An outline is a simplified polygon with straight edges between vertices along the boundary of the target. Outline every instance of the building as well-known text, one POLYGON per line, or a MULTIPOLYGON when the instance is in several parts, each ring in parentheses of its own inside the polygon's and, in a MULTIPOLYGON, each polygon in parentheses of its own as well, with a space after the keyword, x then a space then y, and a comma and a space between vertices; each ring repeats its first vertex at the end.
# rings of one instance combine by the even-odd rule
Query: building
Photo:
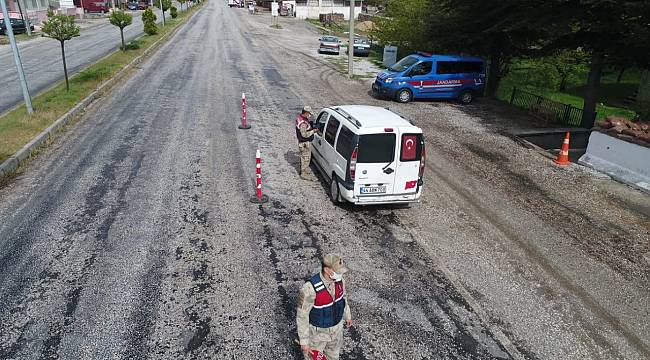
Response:
MULTIPOLYGON (((349 20, 350 7, 350 1, 340 0, 296 0, 296 10, 295 17, 301 19, 319 19, 321 14, 343 14, 345 20, 349 20)), ((355 7, 354 11, 355 17, 356 19, 361 12, 361 5, 362 1, 355 1, 355 7)))

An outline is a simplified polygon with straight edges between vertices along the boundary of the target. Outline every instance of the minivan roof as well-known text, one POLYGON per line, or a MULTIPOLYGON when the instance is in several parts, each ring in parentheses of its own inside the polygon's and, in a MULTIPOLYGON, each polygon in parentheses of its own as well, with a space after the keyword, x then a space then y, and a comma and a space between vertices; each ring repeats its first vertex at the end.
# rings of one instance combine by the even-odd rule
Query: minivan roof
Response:
POLYGON ((330 107, 340 115, 347 118, 346 114, 353 118, 348 120, 362 129, 367 128, 401 127, 416 127, 406 119, 388 109, 376 106, 360 105, 343 105, 330 107))
POLYGON ((482 59, 477 57, 468 56, 448 55, 443 55, 433 54, 429 56, 419 53, 415 53, 410 55, 415 57, 419 60, 431 59, 438 61, 469 61, 486 62, 482 59))

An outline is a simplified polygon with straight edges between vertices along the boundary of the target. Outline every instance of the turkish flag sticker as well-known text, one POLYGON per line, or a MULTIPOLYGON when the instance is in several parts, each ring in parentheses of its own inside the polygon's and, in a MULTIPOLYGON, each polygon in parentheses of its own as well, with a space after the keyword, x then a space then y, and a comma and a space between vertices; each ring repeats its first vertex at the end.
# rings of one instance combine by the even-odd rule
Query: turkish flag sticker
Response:
POLYGON ((404 135, 402 138, 402 155, 401 157, 402 161, 411 161, 416 159, 417 135, 404 135))
POLYGON ((312 354, 311 352, 312 358, 314 360, 327 360, 327 358, 323 352, 316 350, 312 350, 312 354))
POLYGON ((416 180, 414 181, 407 181, 405 186, 405 190, 411 189, 416 187, 418 181, 416 180))

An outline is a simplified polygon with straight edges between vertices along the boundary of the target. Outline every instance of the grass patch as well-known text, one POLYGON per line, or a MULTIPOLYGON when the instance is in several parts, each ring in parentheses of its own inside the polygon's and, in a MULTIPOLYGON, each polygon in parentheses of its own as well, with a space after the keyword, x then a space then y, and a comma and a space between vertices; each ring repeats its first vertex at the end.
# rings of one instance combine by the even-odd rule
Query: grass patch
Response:
MULTIPOLYGON (((501 82, 496 97, 506 101, 510 100, 513 86, 530 92, 565 104, 569 104, 582 109, 584 105, 584 95, 588 70, 586 68, 577 72, 568 78, 566 91, 557 90, 559 81, 553 69, 537 62, 529 60, 519 60, 514 63, 510 72, 501 82)), ((640 71, 636 69, 630 69, 625 72, 620 83, 616 83, 618 74, 615 70, 605 71, 601 79, 601 86, 599 94, 599 102, 597 106, 597 118, 604 118, 610 115, 620 116, 632 119, 636 116, 636 112, 632 109, 623 104, 623 100, 637 89, 640 80, 640 71)))
MULTIPOLYGON (((24 41, 31 39, 37 38, 41 36, 41 33, 33 31, 32 30, 32 34, 31 38, 27 33, 15 34, 14 33, 15 38, 18 43, 24 41)), ((4 45, 9 44, 9 39, 7 35, 1 35, 0 38, 0 45, 4 45)))
MULTIPOLYGON (((70 91, 66 93, 63 81, 59 82, 56 86, 32 98, 34 113, 28 115, 24 104, 9 112, 0 118, 0 164, 15 153, 32 139, 92 92, 103 82, 114 75, 126 65, 139 56, 150 46, 166 34, 172 31, 177 27, 190 15, 199 9, 201 4, 181 13, 176 19, 166 20, 166 26, 159 28, 158 34, 150 36, 144 35, 137 40, 138 49, 126 51, 118 50, 70 78, 70 91)), ((119 43, 119 35, 115 37, 115 42, 119 43)), ((64 70, 61 68, 61 76, 64 70)))
MULTIPOLYGON (((347 38, 349 31, 349 22, 347 21, 340 23, 333 23, 326 25, 322 23, 317 19, 306 19, 306 21, 320 28, 326 29, 320 31, 324 34, 337 36, 341 38, 347 38)), ((367 37, 368 33, 361 31, 360 32, 356 26, 360 21, 355 21, 355 34, 363 37, 367 37)))

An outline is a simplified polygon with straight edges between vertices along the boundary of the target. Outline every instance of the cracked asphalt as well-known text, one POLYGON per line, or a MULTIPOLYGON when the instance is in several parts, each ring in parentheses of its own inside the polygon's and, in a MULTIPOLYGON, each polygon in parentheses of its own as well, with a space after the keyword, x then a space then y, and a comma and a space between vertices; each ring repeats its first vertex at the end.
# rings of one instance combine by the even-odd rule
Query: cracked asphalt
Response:
POLYGON ((346 277, 355 326, 346 331, 342 359, 641 359, 649 357, 649 201, 646 195, 573 166, 563 170, 502 134, 523 114, 500 113, 501 105, 485 100, 467 108, 444 102, 399 104, 371 99, 367 83, 348 80, 315 54, 317 34, 312 26, 294 19, 281 19, 282 30, 269 29, 269 14, 249 16, 244 9, 229 9, 224 1, 211 1, 124 83, 98 102, 0 192, 0 359, 255 359, 301 359, 295 340, 295 304, 299 287, 319 265, 319 257, 332 250, 342 254, 352 270, 346 277), (292 121, 304 103, 316 108, 345 103, 385 105, 414 119, 425 132, 428 160, 423 201, 410 207, 335 207, 328 201, 324 182, 305 183, 296 176, 299 161, 292 121), (271 202, 262 206, 252 204, 256 148, 261 149, 264 190, 271 202), (241 92, 246 92, 251 130, 239 130, 241 92))

